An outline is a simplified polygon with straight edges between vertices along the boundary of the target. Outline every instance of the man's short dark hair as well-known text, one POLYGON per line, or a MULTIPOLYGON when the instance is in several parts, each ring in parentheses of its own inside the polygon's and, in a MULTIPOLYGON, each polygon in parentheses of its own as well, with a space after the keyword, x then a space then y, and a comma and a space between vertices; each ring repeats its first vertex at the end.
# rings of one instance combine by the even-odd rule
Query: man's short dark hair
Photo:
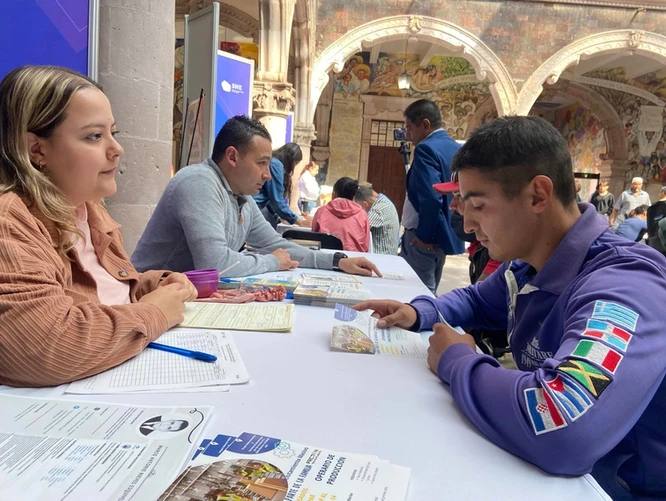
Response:
POLYGON ((333 194, 338 197, 347 199, 353 201, 357 191, 358 187, 358 181, 353 179, 349 177, 340 177, 335 183, 333 187, 333 194))
POLYGON ((433 101, 426 99, 420 99, 410 104, 404 111, 404 116, 411 122, 416 125, 420 125, 424 119, 429 119, 431 126, 431 128, 436 129, 441 127, 442 123, 442 119, 440 109, 433 101))
POLYGON ((637 206, 632 212, 634 216, 638 216, 643 214, 647 214, 647 213, 649 206, 647 205, 639 205, 641 206, 637 206))
POLYGON ((271 136, 263 124, 258 121, 243 115, 239 115, 231 118, 225 123, 218 133, 215 140, 212 155, 213 161, 217 162, 223 158, 228 147, 233 146, 243 154, 254 136, 258 135, 271 141, 271 136))
POLYGON ((517 196, 524 187, 537 175, 545 175, 553 181, 555 195, 563 205, 567 206, 575 200, 576 194, 571 157, 565 139, 555 127, 541 117, 527 116, 510 116, 499 118, 479 127, 456 153, 452 163, 453 173, 474 167, 501 185, 504 193, 510 198, 517 196))

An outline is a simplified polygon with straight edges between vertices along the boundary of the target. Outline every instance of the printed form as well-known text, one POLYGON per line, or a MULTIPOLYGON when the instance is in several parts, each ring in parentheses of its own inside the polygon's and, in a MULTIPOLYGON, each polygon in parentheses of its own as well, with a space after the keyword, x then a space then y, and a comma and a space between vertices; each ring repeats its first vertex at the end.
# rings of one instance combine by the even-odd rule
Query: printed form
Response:
POLYGON ((293 318, 293 304, 281 303, 255 303, 235 304, 188 302, 185 307, 185 319, 179 326, 184 327, 236 330, 279 332, 287 332, 291 330, 293 318))
POLYGON ((66 389, 66 393, 79 394, 104 394, 149 391, 189 390, 196 389, 203 391, 228 391, 228 385, 246 383, 250 378, 231 334, 223 331, 177 328, 164 333, 157 341, 164 344, 207 353, 218 356, 217 362, 209 363, 176 354, 148 348, 132 359, 116 367, 94 376, 71 383, 66 389))

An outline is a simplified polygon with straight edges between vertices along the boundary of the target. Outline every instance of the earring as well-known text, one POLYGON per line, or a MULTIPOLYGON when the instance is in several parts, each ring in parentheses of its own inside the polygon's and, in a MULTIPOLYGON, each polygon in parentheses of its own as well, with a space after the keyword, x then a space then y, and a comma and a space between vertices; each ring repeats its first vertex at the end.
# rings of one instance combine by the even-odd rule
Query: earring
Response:
POLYGON ((45 169, 46 163, 39 159, 37 169, 38 170, 41 172, 45 169))

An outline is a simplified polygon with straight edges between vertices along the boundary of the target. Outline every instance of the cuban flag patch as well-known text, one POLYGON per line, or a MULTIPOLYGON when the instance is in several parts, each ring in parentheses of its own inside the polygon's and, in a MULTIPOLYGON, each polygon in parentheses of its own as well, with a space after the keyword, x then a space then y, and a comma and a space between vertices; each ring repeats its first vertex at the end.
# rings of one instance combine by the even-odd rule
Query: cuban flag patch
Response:
POLYGON ((550 395, 542 388, 527 388, 524 392, 526 406, 534 432, 538 435, 556 430, 567 426, 565 419, 550 395))
POLYGON ((625 328, 631 331, 635 331, 639 316, 640 315, 633 310, 627 307, 615 303, 598 300, 594 302, 594 309, 592 315, 592 319, 606 320, 625 328))
POLYGON ((576 347, 570 356, 588 361, 614 375, 616 370, 623 358, 623 355, 609 347, 599 342, 585 339, 579 341, 576 347))
POLYGON ((574 421, 584 414, 593 404, 592 400, 583 389, 578 386, 574 381, 561 374, 557 374, 554 379, 544 381, 544 386, 559 405, 565 412, 571 421, 574 421))
POLYGON ((587 321, 586 328, 581 336, 593 338, 602 340, 625 353, 628 345, 632 338, 632 334, 616 326, 609 322, 601 320, 591 319, 587 321))

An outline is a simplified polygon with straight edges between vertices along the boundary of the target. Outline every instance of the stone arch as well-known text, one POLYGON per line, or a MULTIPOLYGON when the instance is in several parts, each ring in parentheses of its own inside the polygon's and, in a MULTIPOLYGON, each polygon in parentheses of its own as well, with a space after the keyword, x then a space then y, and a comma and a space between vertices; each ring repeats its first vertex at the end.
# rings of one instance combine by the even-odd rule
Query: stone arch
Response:
POLYGON ((329 70, 341 71, 347 59, 367 46, 381 41, 400 40, 411 37, 444 47, 467 59, 474 68, 477 78, 482 81, 487 80, 499 115, 510 114, 515 107, 517 92, 513 81, 507 69, 498 56, 475 35, 454 24, 430 16, 408 15, 400 15, 377 19, 356 27, 325 48, 315 62, 313 67, 308 121, 312 122, 319 98, 329 79, 329 70))
POLYGON ((538 67, 535 72, 526 80, 521 89, 517 99, 516 113, 520 115, 527 115, 543 90, 544 83, 555 84, 566 69, 573 64, 577 64, 582 60, 589 59, 596 56, 627 51, 630 54, 640 54, 661 62, 666 66, 666 36, 651 32, 640 30, 624 29, 603 32, 588 36, 575 41, 559 50, 538 67))

